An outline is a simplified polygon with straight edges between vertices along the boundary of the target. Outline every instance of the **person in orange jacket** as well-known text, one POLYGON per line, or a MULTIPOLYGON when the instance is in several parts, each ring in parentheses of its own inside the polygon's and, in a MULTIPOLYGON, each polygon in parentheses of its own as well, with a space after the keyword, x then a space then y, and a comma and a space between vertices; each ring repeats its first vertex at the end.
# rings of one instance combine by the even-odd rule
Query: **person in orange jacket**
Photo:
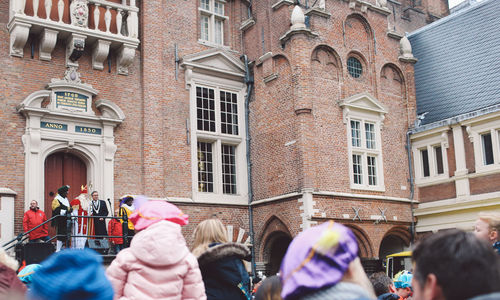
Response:
MULTIPOLYGON (((33 200, 30 204, 30 209, 25 212, 23 220, 23 227, 25 233, 37 226, 41 224, 47 220, 45 213, 39 209, 37 201, 33 200)), ((48 232, 48 227, 46 223, 44 225, 36 229, 29 233, 29 242, 35 242, 46 241, 49 239, 48 232)))

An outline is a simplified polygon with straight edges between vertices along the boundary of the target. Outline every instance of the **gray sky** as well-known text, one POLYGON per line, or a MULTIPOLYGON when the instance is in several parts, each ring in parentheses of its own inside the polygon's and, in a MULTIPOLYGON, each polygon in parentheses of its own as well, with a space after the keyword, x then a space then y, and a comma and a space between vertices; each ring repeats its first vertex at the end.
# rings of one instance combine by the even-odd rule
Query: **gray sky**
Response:
MULTIPOLYGON (((455 6, 464 1, 465 0, 448 0, 449 6, 449 8, 451 8, 455 6)), ((484 0, 482 0, 477 0, 477 2, 480 2, 484 0)))
POLYGON ((448 0, 449 6, 451 8, 462 2, 464 0, 448 0))

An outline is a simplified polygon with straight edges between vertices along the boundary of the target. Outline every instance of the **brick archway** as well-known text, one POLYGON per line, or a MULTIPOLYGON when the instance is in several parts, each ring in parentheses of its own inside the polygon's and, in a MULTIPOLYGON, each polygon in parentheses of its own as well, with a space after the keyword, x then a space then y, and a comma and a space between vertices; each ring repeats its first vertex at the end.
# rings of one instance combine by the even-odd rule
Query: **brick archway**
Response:
POLYGON ((257 259, 264 264, 266 273, 275 272, 279 265, 285 253, 289 243, 292 241, 292 236, 286 225, 277 217, 273 215, 273 216, 269 218, 259 239, 259 247, 257 255, 257 259))
POLYGON ((411 235, 407 227, 401 226, 394 226, 386 232, 380 243, 379 250, 379 256, 382 260, 386 255, 398 252, 404 251, 410 246, 411 235))
POLYGON ((374 256, 373 248, 370 239, 364 230, 357 226, 349 224, 343 224, 346 226, 350 228, 353 232, 356 237, 358 243, 359 249, 359 254, 360 258, 373 258, 374 256))

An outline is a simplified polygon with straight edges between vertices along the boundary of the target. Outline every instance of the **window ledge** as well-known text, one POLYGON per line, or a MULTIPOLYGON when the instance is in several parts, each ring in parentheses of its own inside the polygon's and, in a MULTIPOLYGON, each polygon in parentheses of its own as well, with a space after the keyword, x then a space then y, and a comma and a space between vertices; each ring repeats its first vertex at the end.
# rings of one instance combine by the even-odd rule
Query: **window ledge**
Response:
POLYGON ((222 44, 217 44, 214 42, 201 39, 198 39, 198 43, 203 45, 215 48, 218 48, 226 50, 230 50, 230 47, 222 44))
POLYGON ((351 183, 350 188, 353 190, 361 190, 370 191, 385 192, 385 186, 372 186, 360 185, 351 183))
POLYGON ((476 172, 468 175, 469 178, 471 178, 489 175, 500 173, 500 164, 491 164, 493 165, 481 166, 476 166, 476 172))
POLYGON ((423 187, 435 185, 452 182, 454 181, 454 178, 451 178, 447 176, 434 176, 436 177, 432 177, 423 179, 417 179, 416 182, 416 186, 419 187, 423 187))
POLYGON ((195 192, 193 196, 193 203, 197 203, 227 205, 243 205, 248 206, 248 197, 240 195, 229 195, 225 194, 211 193, 195 192))

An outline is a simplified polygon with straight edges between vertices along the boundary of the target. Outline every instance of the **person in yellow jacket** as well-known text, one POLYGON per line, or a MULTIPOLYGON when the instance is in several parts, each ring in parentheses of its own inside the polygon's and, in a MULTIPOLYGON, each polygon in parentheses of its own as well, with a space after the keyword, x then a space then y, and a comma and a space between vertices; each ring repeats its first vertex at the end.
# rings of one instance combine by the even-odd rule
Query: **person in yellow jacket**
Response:
POLYGON ((127 234, 129 238, 124 242, 124 246, 127 247, 130 245, 130 242, 135 233, 135 230, 134 225, 129 219, 131 214, 134 212, 135 208, 133 204, 134 200, 134 197, 130 195, 125 195, 120 198, 120 203, 119 214, 118 216, 122 218, 120 221, 123 224, 126 219, 127 221, 128 227, 127 225, 126 229, 124 225, 123 230, 124 234, 127 228, 128 229, 128 233, 127 234))

